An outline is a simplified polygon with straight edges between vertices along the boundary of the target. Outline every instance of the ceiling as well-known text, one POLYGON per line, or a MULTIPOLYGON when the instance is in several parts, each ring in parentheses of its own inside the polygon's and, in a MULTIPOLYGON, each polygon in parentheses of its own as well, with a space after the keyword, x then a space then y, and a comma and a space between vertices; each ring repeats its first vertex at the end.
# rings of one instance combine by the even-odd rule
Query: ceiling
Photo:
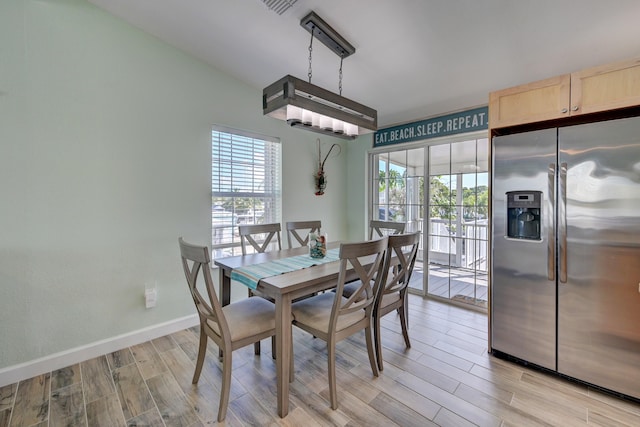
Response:
MULTIPOLYGON (((342 95, 376 109, 380 128, 486 104, 491 91, 607 63, 640 56, 640 0, 297 0, 294 5, 281 15, 271 10, 260 0, 89 0, 89 1, 164 41, 189 53, 259 90, 288 74, 307 81, 310 34, 298 23, 308 12, 314 11, 356 48, 355 54, 344 59, 342 95)), ((317 40, 313 45, 312 66, 312 83, 337 93, 340 58, 317 40)), ((257 98, 255 108, 261 108, 261 99, 257 98)))

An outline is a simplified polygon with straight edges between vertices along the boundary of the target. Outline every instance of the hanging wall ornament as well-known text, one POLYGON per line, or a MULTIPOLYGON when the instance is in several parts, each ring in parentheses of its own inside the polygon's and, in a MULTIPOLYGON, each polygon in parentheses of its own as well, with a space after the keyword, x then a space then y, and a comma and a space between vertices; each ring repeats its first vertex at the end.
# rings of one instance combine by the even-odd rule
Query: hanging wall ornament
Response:
POLYGON ((321 153, 321 144, 320 139, 317 139, 318 149, 318 157, 319 163, 317 172, 314 174, 316 191, 314 195, 323 195, 326 187, 326 177, 325 173, 324 168, 325 163, 333 149, 337 147, 339 151, 336 155, 339 155, 341 150, 341 146, 337 144, 333 144, 330 148, 323 160, 321 153))

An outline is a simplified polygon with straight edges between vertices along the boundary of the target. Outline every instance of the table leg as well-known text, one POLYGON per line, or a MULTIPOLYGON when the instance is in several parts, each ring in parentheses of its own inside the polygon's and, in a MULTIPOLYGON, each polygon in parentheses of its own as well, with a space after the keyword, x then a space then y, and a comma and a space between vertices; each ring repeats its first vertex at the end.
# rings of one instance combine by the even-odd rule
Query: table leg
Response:
MULTIPOLYGON (((223 268, 219 268, 219 295, 218 295, 221 305, 224 306, 230 304, 230 284, 231 286, 230 272, 225 271, 223 268)), ((220 348, 218 354, 220 360, 222 360, 223 354, 222 350, 220 348)))
POLYGON ((291 299, 290 295, 285 294, 277 296, 275 309, 276 315, 276 354, 277 376, 277 404, 279 417, 283 418, 288 414, 289 398, 290 362, 293 355, 291 354, 292 342, 292 328, 291 299))
POLYGON ((230 304, 230 286, 231 284, 230 273, 226 271, 222 268, 219 268, 219 300, 223 306, 230 304))

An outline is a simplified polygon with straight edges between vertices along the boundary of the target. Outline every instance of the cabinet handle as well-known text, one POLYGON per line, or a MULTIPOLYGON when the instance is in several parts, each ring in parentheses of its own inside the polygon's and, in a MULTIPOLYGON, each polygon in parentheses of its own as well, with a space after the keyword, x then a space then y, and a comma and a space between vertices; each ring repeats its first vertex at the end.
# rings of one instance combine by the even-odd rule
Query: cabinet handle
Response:
POLYGON ((567 113, 568 111, 568 109, 567 108, 563 108, 561 111, 561 113, 567 113))
POLYGON ((572 109, 572 111, 578 111, 579 107, 577 106, 573 106, 572 109))

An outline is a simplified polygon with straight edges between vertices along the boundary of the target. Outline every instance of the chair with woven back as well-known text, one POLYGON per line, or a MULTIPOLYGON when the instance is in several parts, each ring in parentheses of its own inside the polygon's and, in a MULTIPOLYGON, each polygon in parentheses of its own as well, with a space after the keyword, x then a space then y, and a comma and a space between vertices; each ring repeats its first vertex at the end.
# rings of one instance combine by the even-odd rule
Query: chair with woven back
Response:
POLYGON ((406 223, 375 220, 371 220, 369 226, 369 239, 391 235, 396 234, 400 234, 404 233, 406 223))
POLYGON ((328 292, 299 301, 292 304, 293 324, 327 343, 328 375, 331 409, 337 409, 338 405, 336 381, 336 343, 364 329, 370 365, 374 376, 378 376, 372 332, 372 319, 375 296, 383 281, 385 256, 387 248, 387 237, 378 240, 341 244, 339 253, 340 268, 336 286, 336 292, 328 292), (342 291, 351 266, 359 278, 360 287, 351 298, 342 297, 342 291))
POLYGON ((314 220, 312 221, 292 221, 286 223, 287 239, 289 249, 293 248, 296 244, 300 246, 306 246, 309 241, 309 233, 320 233, 321 225, 321 220, 314 220))
POLYGON ((385 263, 387 270, 385 274, 385 282, 380 288, 375 300, 373 312, 375 346, 378 369, 383 371, 383 365, 381 339, 381 317, 393 311, 398 311, 402 333, 407 348, 411 348, 408 332, 408 314, 407 291, 416 260, 420 239, 420 230, 412 233, 388 236, 388 245, 385 263))
MULTIPOLYGON (((241 245, 242 255, 248 255, 249 244, 255 253, 264 253, 269 249, 278 250, 282 250, 281 239, 281 227, 280 223, 269 223, 265 224, 247 224, 238 226, 241 245)), ((260 342, 254 343, 254 354, 260 354, 261 348, 260 342)), ((248 296, 262 296, 258 292, 248 289, 248 296)), ((272 338, 272 350, 275 348, 275 338, 272 338)), ((275 352, 272 351, 272 357, 275 357, 275 352)))
POLYGON ((192 384, 196 384, 200 376, 206 354, 208 337, 212 339, 222 352, 222 385, 220 389, 220 399, 217 419, 221 423, 225 418, 230 394, 232 366, 232 354, 235 350, 275 335, 275 312, 274 305, 260 297, 252 297, 235 302, 223 307, 219 301, 211 278, 210 257, 208 247, 189 244, 179 237, 179 244, 183 268, 189 289, 197 310, 200 322, 200 335, 198 353, 192 384), (201 291, 202 287, 207 291, 201 291))

